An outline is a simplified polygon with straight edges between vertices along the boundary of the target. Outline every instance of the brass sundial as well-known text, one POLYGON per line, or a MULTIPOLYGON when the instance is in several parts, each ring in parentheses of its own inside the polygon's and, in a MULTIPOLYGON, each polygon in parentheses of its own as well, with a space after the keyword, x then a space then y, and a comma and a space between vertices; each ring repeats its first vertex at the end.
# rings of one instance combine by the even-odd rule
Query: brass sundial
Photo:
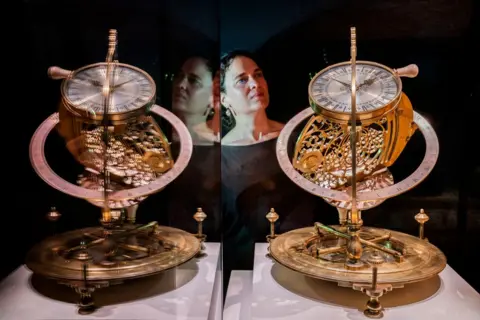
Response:
POLYGON ((306 191, 318 196, 337 208, 339 213, 339 225, 327 226, 319 222, 311 226, 276 235, 273 229, 273 223, 279 218, 274 209, 266 216, 272 224, 269 251, 271 257, 284 266, 312 277, 335 282, 366 293, 370 297, 364 315, 373 318, 380 318, 383 314, 379 299, 384 293, 409 283, 425 280, 440 273, 446 267, 446 257, 439 249, 423 238, 423 227, 428 217, 422 208, 415 218, 421 225, 420 237, 378 228, 364 227, 360 212, 379 205, 387 199, 408 191, 423 181, 433 169, 438 157, 439 145, 435 132, 426 119, 414 111, 408 97, 402 91, 402 77, 416 77, 419 68, 414 65, 395 70, 375 62, 357 61, 356 30, 351 27, 351 60, 328 67, 314 76, 309 86, 310 107, 299 113, 287 123, 280 135, 277 144, 277 157, 282 169, 291 180, 306 191), (423 134, 426 142, 426 154, 418 168, 407 178, 396 183, 388 168, 393 165, 417 129, 423 134), (309 119, 297 140, 292 160, 288 154, 288 142, 294 131, 305 119, 309 119))

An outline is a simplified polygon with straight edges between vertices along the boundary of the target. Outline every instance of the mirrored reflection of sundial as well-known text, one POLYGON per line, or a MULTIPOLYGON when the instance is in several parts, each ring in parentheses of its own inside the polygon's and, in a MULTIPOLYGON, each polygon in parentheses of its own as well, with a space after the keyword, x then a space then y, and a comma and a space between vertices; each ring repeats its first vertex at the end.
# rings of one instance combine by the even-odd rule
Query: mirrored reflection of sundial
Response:
MULTIPOLYGON (((48 238, 33 247, 27 255, 26 264, 33 272, 74 288, 80 297, 79 311, 82 315, 95 311, 92 293, 97 289, 127 280, 152 275, 179 266, 200 254, 205 237, 202 233, 202 223, 207 217, 200 207, 192 216, 198 223, 198 233, 192 234, 186 231, 160 225, 155 221, 143 225, 136 222, 138 205, 148 196, 160 191, 180 175, 189 163, 192 152, 192 140, 187 129, 180 119, 167 110, 154 104, 156 88, 152 78, 144 71, 132 66, 119 63, 116 59, 117 32, 111 29, 106 62, 94 64, 72 71, 55 67, 49 68, 49 76, 54 79, 62 79, 62 96, 59 111, 46 119, 38 128, 32 138, 30 146, 30 157, 32 165, 38 175, 50 186, 73 197, 84 199, 102 209, 99 226, 71 231, 48 238), (47 138, 55 128, 65 141, 67 149, 84 170, 75 183, 62 178, 49 166, 45 154, 45 145, 47 138), (179 139, 178 156, 174 157, 170 149, 170 143, 153 116, 157 116, 168 122, 176 132, 179 139)), ((62 214, 53 209, 46 217, 53 222, 58 220, 62 214)))

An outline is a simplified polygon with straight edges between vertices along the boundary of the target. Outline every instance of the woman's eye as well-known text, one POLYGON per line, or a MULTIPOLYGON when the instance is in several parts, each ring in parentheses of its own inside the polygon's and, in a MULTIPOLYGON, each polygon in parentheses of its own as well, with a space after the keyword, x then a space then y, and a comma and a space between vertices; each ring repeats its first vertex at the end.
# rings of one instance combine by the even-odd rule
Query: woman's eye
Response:
POLYGON ((239 84, 243 84, 247 83, 248 79, 244 78, 239 79, 237 82, 239 84))
POLYGON ((197 78, 193 77, 189 77, 188 80, 190 84, 199 85, 201 84, 200 80, 197 78))

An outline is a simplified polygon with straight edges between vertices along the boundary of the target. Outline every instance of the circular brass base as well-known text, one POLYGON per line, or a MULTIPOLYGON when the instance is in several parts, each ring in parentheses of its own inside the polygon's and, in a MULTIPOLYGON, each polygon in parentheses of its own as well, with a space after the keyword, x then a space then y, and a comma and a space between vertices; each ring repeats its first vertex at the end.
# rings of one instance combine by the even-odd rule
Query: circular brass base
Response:
POLYGON ((201 249, 200 241, 193 235, 180 229, 156 225, 156 223, 152 223, 142 228, 138 225, 127 224, 110 232, 105 240, 104 227, 94 227, 67 232, 47 239, 33 247, 27 255, 26 262, 27 267, 34 273, 63 282, 82 282, 99 283, 104 282, 111 283, 155 274, 180 265, 195 257, 201 249))
MULTIPOLYGON (((306 275, 324 280, 337 282, 343 286, 353 286, 353 284, 367 284, 372 282, 372 267, 376 265, 378 272, 377 284, 388 284, 395 286, 425 280, 440 273, 446 267, 446 257, 437 247, 416 237, 403 233, 377 228, 363 227, 359 234, 360 238, 397 251, 402 253, 402 260, 387 253, 364 245, 360 261, 364 267, 357 269, 353 269, 346 266, 347 256, 342 248, 346 247, 347 240, 328 233, 323 234, 319 237, 313 226, 294 230, 278 236, 270 242, 270 254, 275 261, 288 268, 306 275), (372 263, 372 256, 382 255, 384 263, 372 263)), ((332 226, 339 231, 346 232, 339 226, 332 226)))

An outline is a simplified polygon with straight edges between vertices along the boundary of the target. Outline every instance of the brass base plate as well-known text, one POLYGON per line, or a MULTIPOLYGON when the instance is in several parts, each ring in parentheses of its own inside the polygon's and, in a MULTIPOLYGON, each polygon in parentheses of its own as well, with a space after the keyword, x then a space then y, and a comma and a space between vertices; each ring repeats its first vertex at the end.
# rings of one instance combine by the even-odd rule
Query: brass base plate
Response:
MULTIPOLYGON (((141 232, 124 237, 118 237, 114 240, 105 241, 100 244, 89 246, 87 251, 91 259, 86 261, 81 260, 83 250, 75 250, 65 254, 66 249, 76 247, 83 241, 88 243, 103 234, 103 227, 92 227, 68 232, 48 238, 33 247, 27 255, 26 264, 33 273, 59 280, 83 280, 83 267, 87 262, 87 281, 119 281, 151 275, 176 267, 195 257, 201 251, 201 243, 194 235, 179 229, 162 226, 157 226, 154 233, 141 232), (140 248, 149 248, 149 252, 138 250, 140 248), (132 250, 127 246, 134 246, 137 250, 132 250)), ((137 225, 126 225, 122 230, 131 230, 137 225)))
MULTIPOLYGON (((342 252, 333 254, 324 254, 317 258, 310 254, 305 243, 317 234, 312 226, 288 232, 278 236, 270 243, 270 255, 278 263, 290 269, 315 278, 336 282, 342 285, 350 286, 354 284, 371 283, 372 279, 372 264, 367 261, 373 250, 364 246, 361 261, 364 268, 354 269, 346 269, 345 264, 346 254, 342 252)), ((403 262, 397 262, 391 255, 381 252, 384 262, 376 265, 378 269, 378 276, 377 283, 382 284, 401 285, 425 280, 438 274, 446 267, 446 257, 438 248, 424 240, 407 234, 378 228, 363 227, 360 233, 360 237, 367 240, 382 236, 390 233, 390 242, 403 248, 405 253, 403 262)), ((317 247, 325 248, 341 246, 346 244, 346 240, 331 235, 322 240, 317 240, 317 247)), ((340 226, 332 226, 338 230, 340 226)))

